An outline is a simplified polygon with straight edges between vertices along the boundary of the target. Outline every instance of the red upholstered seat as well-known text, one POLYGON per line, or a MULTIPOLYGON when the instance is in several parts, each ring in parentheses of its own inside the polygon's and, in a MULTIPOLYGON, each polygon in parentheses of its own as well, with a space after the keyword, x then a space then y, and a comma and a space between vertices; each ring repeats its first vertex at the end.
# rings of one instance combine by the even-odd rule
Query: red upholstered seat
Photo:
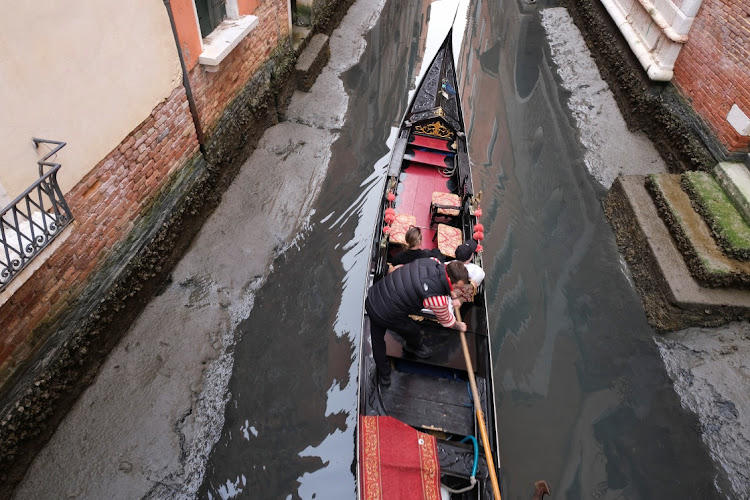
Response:
POLYGON ((463 237, 461 229, 444 224, 438 224, 437 229, 437 233, 438 249, 442 254, 455 259, 455 251, 457 247, 463 243, 463 237))
POLYGON ((395 220, 390 224, 391 228, 390 235, 390 242, 406 246, 405 235, 409 228, 417 225, 416 217, 408 214, 397 214, 395 220))
POLYGON ((413 162, 429 165, 442 168, 451 167, 453 166, 453 156, 444 153, 417 149, 418 150, 407 150, 405 158, 413 162))
POLYGON ((477 288, 476 284, 470 279, 469 283, 465 283, 463 287, 458 288, 453 287, 457 294, 457 298, 464 302, 473 302, 474 298, 476 294, 477 288))
POLYGON ((437 191, 432 193, 430 209, 430 227, 439 222, 457 223, 460 218, 461 210, 461 200, 458 195, 446 192, 439 192, 437 191))
POLYGON ((447 140, 436 138, 419 135, 414 135, 410 143, 411 145, 420 146, 442 151, 451 152, 454 150, 449 146, 449 142, 447 140))
POLYGON ((431 204, 436 208, 436 213, 441 215, 456 216, 460 215, 460 206, 461 204, 459 196, 455 194, 442 192, 432 192, 431 204), (456 207, 455 209, 447 208, 445 207, 456 207))

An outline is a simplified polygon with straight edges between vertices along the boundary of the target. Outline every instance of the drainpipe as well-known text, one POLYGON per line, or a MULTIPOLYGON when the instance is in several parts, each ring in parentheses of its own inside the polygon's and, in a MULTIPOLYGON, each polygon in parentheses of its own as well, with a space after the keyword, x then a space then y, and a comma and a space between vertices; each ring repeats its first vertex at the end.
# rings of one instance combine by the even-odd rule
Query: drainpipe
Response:
POLYGON ((662 69, 649 50, 644 46, 639 37, 623 13, 619 8, 615 0, 600 0, 623 35, 631 49, 647 73, 651 80, 662 81, 670 81, 673 75, 673 71, 662 69))
POLYGON ((188 76, 188 72, 185 61, 183 56, 171 7, 170 0, 162 0, 166 8, 170 22, 182 71, 182 79, 183 85, 186 90, 186 96, 188 101, 190 112, 192 116, 199 144, 199 148, 204 157, 206 157, 204 145, 204 137, 198 114, 197 109, 188 76))
POLYGON ((653 21, 661 29, 661 34, 668 39, 666 49, 657 44, 658 53, 654 54, 645 47, 639 34, 635 31, 622 9, 626 8, 621 0, 600 0, 621 32, 635 55, 652 80, 663 81, 670 81, 673 75, 673 66, 681 49, 681 45, 685 44, 688 40, 688 33, 703 0, 684 0, 678 11, 674 12, 673 21, 668 22, 656 6, 654 0, 637 0, 637 4, 630 0, 628 10, 634 5, 638 5, 649 14, 653 21))

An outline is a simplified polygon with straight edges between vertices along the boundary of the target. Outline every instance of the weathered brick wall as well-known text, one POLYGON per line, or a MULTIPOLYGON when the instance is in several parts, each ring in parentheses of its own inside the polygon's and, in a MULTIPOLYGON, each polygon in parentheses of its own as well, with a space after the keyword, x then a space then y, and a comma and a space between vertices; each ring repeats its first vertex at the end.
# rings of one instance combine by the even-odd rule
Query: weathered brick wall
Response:
POLYGON ((0 329, 2 333, 0 353, 0 389, 4 386, 44 342, 47 338, 31 332, 45 321, 50 321, 60 312, 71 306, 85 286, 91 274, 115 246, 127 237, 135 220, 148 206, 173 173, 198 153, 198 143, 184 88, 180 86, 162 103, 76 186, 66 197, 75 219, 74 226, 65 230, 73 232, 45 263, 0 308, 0 329))
POLYGON ((704 0, 690 31, 688 41, 682 49, 675 65, 673 82, 684 96, 689 100, 695 110, 711 129, 725 149, 730 152, 747 151, 750 145, 750 138, 741 136, 727 121, 727 114, 735 103, 746 115, 750 115, 750 27, 750 0, 704 0))
POLYGON ((189 78, 201 124, 205 132, 210 136, 227 104, 233 100, 277 48, 281 44, 287 43, 290 35, 286 0, 266 0, 252 13, 258 17, 259 23, 227 56, 220 64, 217 72, 207 72, 200 63, 190 71, 189 78))

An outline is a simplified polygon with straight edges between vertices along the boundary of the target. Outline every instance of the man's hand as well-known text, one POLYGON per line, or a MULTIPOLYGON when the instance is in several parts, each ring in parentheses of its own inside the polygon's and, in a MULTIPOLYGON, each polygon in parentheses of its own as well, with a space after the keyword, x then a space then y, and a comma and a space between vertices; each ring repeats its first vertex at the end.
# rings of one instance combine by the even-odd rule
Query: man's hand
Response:
POLYGON ((454 308, 460 308, 462 303, 460 299, 456 298, 453 298, 452 301, 454 308))
POLYGON ((462 322, 456 321, 454 325, 454 329, 458 330, 462 332, 466 332, 467 330, 467 326, 465 322, 462 322))

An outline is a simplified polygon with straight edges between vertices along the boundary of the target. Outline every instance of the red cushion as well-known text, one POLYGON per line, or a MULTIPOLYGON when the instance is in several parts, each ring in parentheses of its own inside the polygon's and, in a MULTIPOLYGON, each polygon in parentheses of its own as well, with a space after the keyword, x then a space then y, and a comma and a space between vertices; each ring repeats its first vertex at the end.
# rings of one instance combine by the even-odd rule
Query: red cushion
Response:
POLYGON ((438 248, 442 254, 455 259, 455 251, 457 247, 463 243, 462 231, 458 228, 444 224, 438 224, 437 232, 438 248))
POLYGON ((408 214, 397 214, 395 220, 391 223, 390 242, 407 246, 406 245, 405 235, 409 228, 416 225, 416 217, 408 214))

